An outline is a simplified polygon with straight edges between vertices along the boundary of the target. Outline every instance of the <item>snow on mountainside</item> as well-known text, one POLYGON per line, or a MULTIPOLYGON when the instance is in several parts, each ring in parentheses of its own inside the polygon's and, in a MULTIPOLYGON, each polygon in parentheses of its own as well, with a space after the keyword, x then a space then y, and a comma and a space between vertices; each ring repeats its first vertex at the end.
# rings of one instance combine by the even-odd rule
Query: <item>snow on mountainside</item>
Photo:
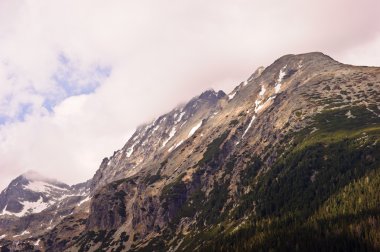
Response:
POLYGON ((207 90, 184 105, 179 106, 170 112, 158 118, 152 122, 138 127, 136 131, 121 150, 116 151, 112 157, 104 159, 99 169, 96 173, 92 180, 91 190, 92 192, 104 185, 115 180, 134 175, 142 169, 148 163, 162 158, 162 156, 168 155, 174 150, 185 143, 192 137, 195 132, 200 130, 204 122, 212 118, 214 114, 221 110, 221 103, 229 99, 223 91, 216 92, 213 90, 207 90))
MULTIPOLYGON (((42 234, 49 230, 53 230, 55 226, 74 213, 80 212, 86 214, 88 210, 90 200, 89 191, 90 181, 70 186, 54 179, 45 177, 33 171, 29 171, 14 179, 0 194, 0 241, 6 239, 23 239, 42 234)), ((37 240, 32 242, 37 245, 41 242, 37 240)), ((24 248, 20 250, 24 251, 24 248)))
POLYGON ((8 215, 13 216, 20 217, 41 212, 58 203, 61 203, 64 199, 75 196, 86 197, 89 191, 83 190, 83 188, 73 187, 53 179, 47 178, 33 171, 29 171, 13 180, 6 189, 3 190, 0 195, 0 216, 4 216, 8 215))

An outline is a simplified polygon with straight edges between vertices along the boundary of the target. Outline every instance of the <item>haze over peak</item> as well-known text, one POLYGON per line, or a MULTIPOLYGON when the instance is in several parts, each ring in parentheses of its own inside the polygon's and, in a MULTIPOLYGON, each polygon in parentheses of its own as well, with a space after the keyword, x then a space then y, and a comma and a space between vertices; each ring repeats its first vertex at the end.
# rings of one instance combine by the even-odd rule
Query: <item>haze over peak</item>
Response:
POLYGON ((29 170, 27 171, 21 175, 23 177, 28 180, 33 181, 57 181, 56 179, 50 178, 49 178, 34 170, 29 170))

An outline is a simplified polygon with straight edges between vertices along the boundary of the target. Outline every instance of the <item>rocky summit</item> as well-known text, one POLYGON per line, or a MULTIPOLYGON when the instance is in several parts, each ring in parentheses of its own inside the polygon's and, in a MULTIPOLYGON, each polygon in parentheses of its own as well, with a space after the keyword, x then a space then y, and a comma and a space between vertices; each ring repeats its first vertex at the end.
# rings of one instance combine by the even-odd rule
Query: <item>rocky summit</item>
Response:
POLYGON ((16 178, 0 195, 0 251, 285 251, 341 251, 354 250, 377 251, 380 247, 380 68, 345 65, 320 52, 283 56, 266 68, 260 67, 245 81, 241 83, 229 94, 219 91, 209 90, 151 122, 140 126, 122 148, 103 160, 93 178, 82 184, 70 186, 45 178, 32 172, 16 178))

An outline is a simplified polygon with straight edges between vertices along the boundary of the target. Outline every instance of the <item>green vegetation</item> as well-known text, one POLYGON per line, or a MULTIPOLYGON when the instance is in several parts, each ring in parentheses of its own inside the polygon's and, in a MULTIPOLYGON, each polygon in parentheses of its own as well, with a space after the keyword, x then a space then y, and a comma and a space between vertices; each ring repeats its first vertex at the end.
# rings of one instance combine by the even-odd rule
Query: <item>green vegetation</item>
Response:
POLYGON ((256 155, 252 157, 249 165, 247 165, 246 169, 244 169, 240 176, 241 185, 246 186, 250 185, 253 181, 256 176, 262 167, 262 160, 256 155))
MULTIPOLYGON (((162 242, 171 240, 182 217, 192 217, 196 222, 189 234, 178 237, 177 242, 179 251, 210 251, 380 251, 380 119, 365 107, 349 107, 342 109, 326 110, 309 119, 312 123, 301 131, 290 131, 281 144, 276 162, 269 167, 262 159, 247 152, 243 154, 245 160, 249 160, 241 171, 237 186, 237 203, 229 203, 229 193, 230 177, 225 175, 233 171, 237 163, 238 157, 233 155, 226 160, 223 156, 223 145, 230 132, 225 132, 208 145, 202 159, 197 163, 200 167, 195 175, 200 176, 207 172, 214 172, 214 168, 224 166, 221 162, 225 161, 225 174, 218 181, 214 181, 213 189, 206 195, 197 184, 185 185, 181 177, 163 188, 162 197, 167 199, 166 204, 175 204, 176 210, 169 230, 163 232, 163 236, 147 245, 147 250, 166 251, 168 245, 162 242)), ((378 114, 378 109, 374 107, 369 108, 378 114)))
POLYGON ((220 151, 220 147, 221 145, 228 136, 229 135, 229 131, 227 131, 222 134, 222 135, 215 139, 208 145, 206 150, 204 154, 203 153, 203 158, 199 161, 198 165, 202 166, 204 165, 208 165, 213 166, 215 160, 220 151))
POLYGON ((228 198, 228 188, 229 180, 224 183, 219 184, 215 182, 212 190, 208 196, 207 199, 202 202, 202 207, 198 210, 200 213, 197 219, 199 227, 204 227, 215 224, 221 221, 226 217, 228 212, 227 210, 231 208, 231 206, 227 206, 227 208, 222 211, 228 198))
POLYGON ((115 196, 117 200, 117 209, 120 216, 124 218, 126 217, 126 212, 125 207, 126 209, 125 202, 124 198, 126 194, 122 189, 115 194, 115 196))
POLYGON ((163 240, 158 237, 156 237, 152 239, 145 247, 137 249, 136 250, 132 248, 130 251, 132 252, 135 251, 144 252, 161 251, 166 251, 165 248, 165 244, 163 240))
POLYGON ((174 204, 178 206, 181 206, 186 200, 186 196, 187 192, 186 185, 182 180, 182 179, 185 175, 185 173, 179 176, 175 181, 164 186, 160 197, 163 202, 163 206, 165 210, 169 208, 169 204, 174 204))
POLYGON ((351 251, 369 251, 380 250, 380 124, 379 119, 363 108, 351 108, 344 110, 325 111, 315 118, 315 123, 307 130, 295 133, 291 137, 294 141, 290 150, 282 156, 267 173, 257 176, 257 172, 263 164, 258 158, 242 173, 242 184, 251 186, 253 190, 241 197, 240 205, 231 214, 238 223, 211 238, 202 238, 206 245, 200 250, 209 251, 351 251), (349 118, 345 115, 349 109, 356 118, 349 118), (313 134, 307 133, 312 127, 319 128, 313 134), (235 226, 241 222, 243 216, 250 216, 239 226, 235 226))
POLYGON ((203 205, 205 198, 204 193, 198 188, 192 193, 190 195, 186 200, 184 204, 181 207, 174 218, 173 221, 174 224, 178 224, 181 218, 188 217, 194 217, 195 213, 204 207, 203 205))
POLYGON ((161 175, 157 174, 153 174, 155 175, 150 175, 146 177, 144 181, 146 185, 150 185, 153 184, 158 181, 162 179, 161 175))
POLYGON ((295 114, 297 117, 301 117, 302 113, 301 111, 296 111, 295 114))
POLYGON ((76 244, 80 246, 78 251, 87 251, 91 248, 91 243, 97 244, 95 243, 100 243, 100 244, 99 248, 95 251, 105 251, 110 245, 112 241, 112 237, 116 231, 117 230, 111 230, 107 232, 106 230, 101 230, 97 232, 95 231, 89 231, 83 234, 76 240, 76 244))
POLYGON ((115 190, 116 190, 118 186, 124 183, 136 184, 133 177, 128 177, 130 178, 126 178, 115 181, 109 184, 109 186, 110 186, 115 190))
POLYGON ((239 120, 235 119, 233 120, 231 120, 229 125, 232 126, 237 126, 235 125, 239 124, 239 120))

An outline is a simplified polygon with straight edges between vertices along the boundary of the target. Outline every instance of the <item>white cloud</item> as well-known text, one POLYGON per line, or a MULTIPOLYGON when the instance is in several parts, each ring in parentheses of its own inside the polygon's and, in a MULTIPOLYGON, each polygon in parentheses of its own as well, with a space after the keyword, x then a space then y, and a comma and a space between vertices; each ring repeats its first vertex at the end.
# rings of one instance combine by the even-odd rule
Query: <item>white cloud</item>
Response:
POLYGON ((0 118, 5 115, 17 119, 21 109, 27 109, 30 113, 21 121, 16 121, 0 126, 0 187, 25 170, 32 169, 67 182, 79 182, 91 177, 103 157, 112 154, 113 150, 121 147, 137 125, 170 109, 179 102, 185 101, 208 87, 223 88, 228 91, 245 79, 260 65, 267 65, 283 54, 313 51, 323 51, 339 59, 348 59, 350 63, 380 65, 378 45, 376 35, 379 31, 378 12, 380 2, 376 0, 356 1, 352 0, 286 1, 244 1, 212 0, 207 2, 196 0, 175 1, 69 0, 26 0, 22 1, 2 0, 0 4, 0 118), (70 91, 80 90, 68 94, 53 77, 61 74, 69 83, 70 91), (110 68, 110 77, 96 76, 96 67, 110 68), (50 112, 43 106, 48 98, 59 102, 50 112), (81 94, 82 87, 95 84, 91 90, 97 87, 93 93, 81 94), (63 55, 71 61, 69 67, 65 66, 59 58, 63 55), (373 54, 367 48, 373 48, 377 54, 373 54))
POLYGON ((380 66, 380 31, 378 31, 377 36, 370 40, 365 43, 357 45, 347 50, 336 56, 336 59, 347 64, 359 65, 370 66, 380 66))

